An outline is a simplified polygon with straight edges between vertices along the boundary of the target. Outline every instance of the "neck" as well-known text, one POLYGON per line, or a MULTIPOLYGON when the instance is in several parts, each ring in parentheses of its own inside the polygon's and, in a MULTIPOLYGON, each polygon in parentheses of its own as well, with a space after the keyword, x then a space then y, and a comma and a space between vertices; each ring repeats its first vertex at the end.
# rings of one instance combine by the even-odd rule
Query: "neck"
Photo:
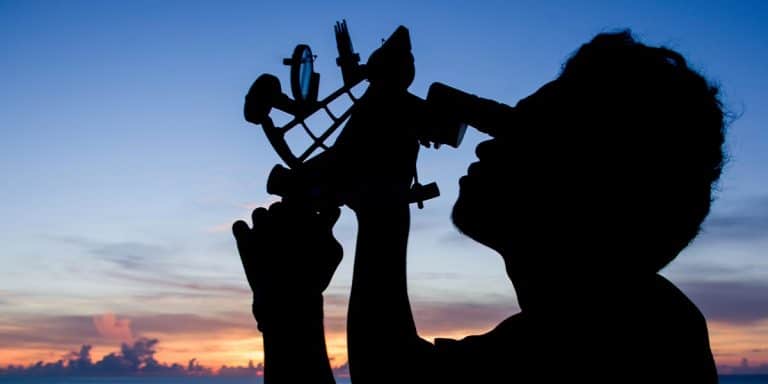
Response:
POLYGON ((597 313, 609 310, 619 310, 629 304, 637 302, 650 288, 651 277, 632 276, 620 273, 583 271, 574 269, 558 272, 553 264, 552 270, 546 270, 541 273, 529 273, 524 276, 517 275, 508 268, 508 273, 514 285, 521 311, 532 316, 560 316, 577 313, 597 313))

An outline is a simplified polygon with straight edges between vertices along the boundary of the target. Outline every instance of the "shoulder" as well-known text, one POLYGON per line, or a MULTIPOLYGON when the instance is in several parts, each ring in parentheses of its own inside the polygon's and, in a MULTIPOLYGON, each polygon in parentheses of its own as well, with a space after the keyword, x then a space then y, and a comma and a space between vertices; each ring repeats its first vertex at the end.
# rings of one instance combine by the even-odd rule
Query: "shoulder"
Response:
POLYGON ((654 284, 652 325, 651 329, 656 333, 656 340, 661 344, 656 350, 659 364, 670 372, 675 372, 686 377, 698 376, 703 378, 716 376, 716 370, 710 346, 706 320, 704 316, 694 303, 676 286, 664 277, 657 275, 654 284))
POLYGON ((530 355, 530 350, 536 344, 531 336, 532 334, 530 321, 522 314, 516 314, 503 321, 487 333, 465 337, 459 340, 439 338, 435 339, 434 348, 442 360, 453 361, 472 366, 481 367, 492 371, 497 368, 508 367, 510 363, 519 364, 524 362, 530 355))
POLYGON ((518 376, 525 377, 527 370, 530 366, 529 361, 531 356, 530 347, 534 344, 527 331, 530 327, 529 322, 522 313, 507 318, 487 333, 476 335, 468 336, 458 340, 454 339, 438 338, 434 340, 435 359, 443 373, 449 373, 449 377, 443 377, 443 382, 449 383, 458 382, 483 382, 492 383, 518 376))
POLYGON ((657 316, 659 321, 662 321, 671 327, 682 326, 691 331, 706 332, 706 321, 704 316, 695 304, 676 286, 664 277, 656 274, 653 284, 653 307, 657 316))
POLYGON ((435 338, 435 348, 448 351, 457 350, 475 349, 491 347, 500 347, 517 338, 520 338, 528 332, 524 331, 529 327, 528 321, 522 313, 511 316, 500 323, 490 331, 484 334, 467 336, 459 340, 444 338, 435 338))

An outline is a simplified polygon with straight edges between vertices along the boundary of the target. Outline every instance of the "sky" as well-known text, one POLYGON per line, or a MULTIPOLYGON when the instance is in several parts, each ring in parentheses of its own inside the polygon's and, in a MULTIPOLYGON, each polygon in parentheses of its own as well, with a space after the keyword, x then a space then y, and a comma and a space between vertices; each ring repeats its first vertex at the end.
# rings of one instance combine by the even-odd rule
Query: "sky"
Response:
MULTIPOLYGON (((262 73, 273 73, 289 89, 288 68, 281 64, 297 43, 309 44, 317 56, 321 98, 342 85, 333 32, 336 20, 347 19, 354 47, 364 59, 401 24, 410 29, 417 76, 409 91, 424 98, 430 83, 437 81, 511 105, 555 77, 568 56, 597 33, 630 28, 642 42, 678 49, 696 69, 721 87, 724 103, 731 116, 727 140, 729 161, 701 236, 661 273, 686 292, 706 316, 714 355, 722 373, 752 367, 768 369, 768 219, 768 133, 763 124, 768 116, 768 3, 761 1, 441 1, 324 1, 0 1, 0 366, 57 360, 87 343, 96 357, 151 339, 157 361, 185 364, 192 359, 205 366, 238 365, 263 361, 261 339, 250 314, 250 294, 230 231, 230 223, 277 199, 265 192, 266 176, 279 160, 260 129, 242 119, 243 98, 252 81, 262 73)), ((519 309, 499 256, 458 234, 448 219, 458 185, 484 135, 471 129, 459 149, 423 150, 418 161, 421 181, 438 181, 443 195, 413 213, 408 266, 409 290, 419 333, 427 339, 483 333, 519 309)), ((346 256, 326 294, 326 333, 334 367, 346 362, 345 313, 350 284, 356 224, 346 209, 334 232, 344 246, 346 256)), ((321 119, 309 121, 312 129, 322 129, 321 119)), ((302 137, 290 138, 290 144, 300 144, 302 137)))

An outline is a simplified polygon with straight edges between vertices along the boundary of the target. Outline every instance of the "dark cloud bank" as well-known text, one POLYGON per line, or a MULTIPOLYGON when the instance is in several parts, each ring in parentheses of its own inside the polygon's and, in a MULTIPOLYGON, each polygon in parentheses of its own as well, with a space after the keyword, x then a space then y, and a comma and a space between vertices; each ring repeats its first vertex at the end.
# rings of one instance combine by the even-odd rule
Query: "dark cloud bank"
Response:
MULTIPOLYGON (((83 344, 78 352, 73 351, 66 354, 59 360, 55 362, 45 362, 41 361, 27 366, 15 365, 10 365, 5 368, 0 368, 0 377, 5 376, 211 376, 248 377, 262 377, 264 368, 262 363, 255 364, 250 360, 247 366, 223 366, 216 372, 212 368, 203 366, 195 359, 189 360, 186 365, 177 363, 169 364, 158 362, 154 356, 156 352, 155 348, 158 343, 158 339, 141 338, 130 344, 122 343, 119 352, 113 352, 103 356, 101 360, 93 361, 91 355, 91 345, 83 344)), ((348 377, 347 363, 333 370, 337 377, 348 377)))
POLYGON ((743 281, 684 281, 677 285, 689 296, 705 315, 707 319, 726 322, 738 325, 752 323, 768 319, 768 282, 749 280, 743 281))
MULTIPOLYGON (((159 376, 172 377, 197 376, 254 377, 260 383, 264 372, 264 367, 262 363, 255 364, 250 360, 247 366, 222 366, 216 373, 212 368, 203 366, 195 359, 189 360, 186 365, 177 363, 169 364, 158 362, 154 356, 158 339, 141 338, 130 345, 123 342, 119 352, 113 352, 94 362, 91 357, 91 346, 86 344, 81 346, 79 352, 71 351, 55 362, 39 362, 27 366, 13 365, 0 369, 0 377, 56 377, 69 376, 73 377, 116 376, 159 376)), ((738 366, 718 365, 718 373, 729 375, 758 374, 763 375, 768 374, 768 364, 752 365, 745 357, 738 366)), ((348 362, 333 369, 335 377, 349 379, 348 362)))

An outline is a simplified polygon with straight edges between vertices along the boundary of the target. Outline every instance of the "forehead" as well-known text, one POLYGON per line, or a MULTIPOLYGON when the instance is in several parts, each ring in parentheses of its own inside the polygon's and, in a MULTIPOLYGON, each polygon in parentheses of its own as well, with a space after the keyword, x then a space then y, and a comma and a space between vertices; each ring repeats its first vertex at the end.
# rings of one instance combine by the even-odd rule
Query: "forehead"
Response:
POLYGON ((533 93, 519 100, 515 107, 518 111, 525 112, 530 109, 547 108, 554 108, 564 94, 565 87, 562 80, 556 79, 545 84, 533 93))
POLYGON ((497 141, 504 142, 511 140, 516 141, 547 130, 545 126, 554 124, 557 119, 564 118, 563 107, 569 104, 566 99, 564 91, 564 84, 559 80, 554 80, 547 83, 531 94, 519 100, 513 108, 511 114, 506 115, 506 119, 492 135, 497 141))
POLYGON ((589 88, 583 90, 580 85, 558 79, 546 83, 533 93, 518 101, 514 108, 510 118, 494 136, 499 143, 514 151, 516 155, 534 158, 550 156, 554 159, 561 159, 575 155, 582 159, 591 155, 585 154, 607 138, 599 136, 601 131, 597 126, 611 114, 599 100, 589 88))

